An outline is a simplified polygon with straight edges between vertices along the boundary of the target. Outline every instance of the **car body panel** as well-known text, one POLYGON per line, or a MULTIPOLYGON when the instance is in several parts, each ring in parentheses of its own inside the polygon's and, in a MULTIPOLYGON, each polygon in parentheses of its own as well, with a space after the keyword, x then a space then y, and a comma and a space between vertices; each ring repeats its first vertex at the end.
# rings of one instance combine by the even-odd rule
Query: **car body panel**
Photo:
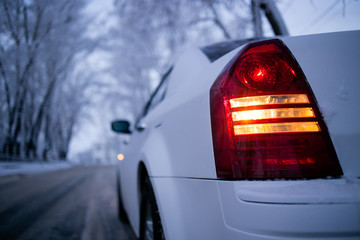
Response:
POLYGON ((234 190, 242 201, 258 203, 291 204, 342 204, 359 203, 360 197, 360 180, 348 180, 344 178, 339 179, 318 179, 310 180, 282 181, 279 180, 275 181, 234 181, 234 190))
POLYGON ((316 239, 320 238, 343 239, 360 239, 360 163, 359 159, 360 149, 359 105, 360 96, 357 92, 360 87, 357 66, 360 61, 359 43, 360 31, 296 37, 281 38, 293 54, 304 72, 317 100, 327 125, 344 173, 341 179, 247 181, 223 181, 217 179, 214 157, 211 132, 209 90, 221 71, 243 46, 234 50, 212 63, 198 50, 191 49, 180 57, 169 77, 169 83, 165 99, 139 121, 147 127, 135 130, 124 150, 125 159, 118 163, 119 179, 121 186, 123 204, 135 233, 139 235, 140 208, 139 167, 144 165, 151 180, 167 239, 276 239, 280 238, 293 239, 316 239), (338 67, 343 63, 345 67, 338 67))
MULTIPOLYGON (((360 234, 360 220, 359 203, 335 204, 317 204, 313 203, 297 204, 262 203, 246 202, 239 199, 237 192, 234 187, 235 183, 222 181, 218 183, 219 187, 219 195, 221 199, 225 222, 230 227, 239 231, 276 238, 282 237, 288 239, 294 238, 305 239, 315 239, 324 238, 328 239, 345 238, 349 237, 358 238, 360 234)), ((321 195, 313 191, 312 196, 316 198, 321 195)))
POLYGON ((358 239, 360 234, 360 224, 359 203, 323 204, 319 203, 303 204, 288 204, 247 202, 239 198, 237 182, 213 180, 181 178, 151 178, 152 182, 156 188, 156 196, 159 202, 159 208, 163 221, 166 223, 164 229, 167 239, 266 239, 358 239))
POLYGON ((359 72, 360 54, 360 31, 351 31, 349 32, 343 32, 284 38, 283 40, 298 61, 315 95, 327 126, 345 176, 360 177, 360 126, 359 122, 360 116, 360 96, 359 92, 360 88, 360 76, 359 72))
MULTIPOLYGON (((205 57, 199 50, 197 50, 201 57, 196 54, 185 53, 178 61, 169 77, 169 84, 166 96, 166 100, 158 105, 144 120, 148 128, 152 130, 152 135, 148 138, 143 146, 143 151, 151 155, 152 163, 149 167, 148 171, 150 176, 211 178, 216 178, 216 172, 214 162, 211 130, 209 92, 212 82, 208 79, 215 79, 226 63, 226 59, 219 63, 210 65, 209 61, 205 57), (181 72, 186 72, 187 81, 183 81, 181 72), (191 139, 191 141, 184 141, 184 139, 191 139), (156 165, 156 169, 151 167, 156 165), (197 68, 188 70, 192 67, 197 68), (191 62, 195 64, 188 64, 191 62)), ((188 50, 193 53, 193 47, 188 50)))

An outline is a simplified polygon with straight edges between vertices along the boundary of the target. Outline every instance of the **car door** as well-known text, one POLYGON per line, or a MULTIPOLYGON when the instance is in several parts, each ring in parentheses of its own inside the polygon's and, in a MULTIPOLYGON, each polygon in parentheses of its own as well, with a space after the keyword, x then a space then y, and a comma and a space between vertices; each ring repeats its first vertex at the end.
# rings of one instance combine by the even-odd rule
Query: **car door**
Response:
POLYGON ((142 148, 152 128, 147 125, 147 119, 150 113, 165 97, 168 79, 172 69, 170 69, 163 77, 159 85, 151 96, 149 100, 145 105, 144 109, 135 122, 131 136, 125 145, 124 154, 125 157, 123 161, 119 162, 119 169, 118 167, 121 188, 122 194, 121 194, 124 207, 128 215, 129 220, 133 225, 133 229, 138 229, 139 208, 138 185, 138 170, 140 162, 144 161, 145 156, 142 148))

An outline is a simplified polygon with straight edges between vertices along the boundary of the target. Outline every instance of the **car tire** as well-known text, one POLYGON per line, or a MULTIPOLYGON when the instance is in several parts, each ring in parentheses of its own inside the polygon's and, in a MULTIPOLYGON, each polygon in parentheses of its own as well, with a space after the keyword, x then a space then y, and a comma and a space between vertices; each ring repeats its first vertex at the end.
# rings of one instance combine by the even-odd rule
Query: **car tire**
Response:
POLYGON ((117 182, 117 191, 118 207, 118 217, 120 221, 124 223, 128 223, 128 220, 127 215, 122 202, 120 186, 119 180, 115 181, 117 182))
POLYGON ((146 177, 143 184, 141 198, 141 212, 140 221, 141 219, 140 226, 140 240, 165 240, 165 238, 158 209, 155 197, 151 183, 148 177, 146 177))

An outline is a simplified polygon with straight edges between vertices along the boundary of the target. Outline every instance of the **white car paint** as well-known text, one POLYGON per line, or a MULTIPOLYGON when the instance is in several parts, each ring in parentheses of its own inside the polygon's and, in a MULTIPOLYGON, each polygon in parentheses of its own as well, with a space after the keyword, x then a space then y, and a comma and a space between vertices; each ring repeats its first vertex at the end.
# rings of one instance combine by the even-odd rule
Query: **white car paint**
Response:
POLYGON ((360 31, 338 33, 286 38, 282 39, 298 61, 314 93, 325 119, 344 173, 344 177, 337 179, 254 181, 223 181, 217 179, 213 151, 210 118, 209 90, 219 73, 241 48, 236 49, 211 64, 200 51, 191 49, 180 58, 170 76, 166 99, 141 120, 147 127, 143 130, 134 132, 124 153, 126 159, 118 163, 118 168, 124 206, 135 233, 139 235, 140 206, 139 193, 139 163, 143 163, 149 174, 159 209, 166 239, 324 239, 360 239, 360 141, 359 112, 360 97, 358 93, 360 85, 358 70, 360 54, 360 31))
POLYGON ((360 113, 360 96, 359 92, 360 86, 360 48, 359 44, 360 34, 359 30, 350 32, 321 34, 294 38, 286 38, 284 41, 299 63, 309 82, 318 102, 320 109, 323 114, 326 123, 344 172, 347 177, 360 177, 360 129, 359 125, 360 113))

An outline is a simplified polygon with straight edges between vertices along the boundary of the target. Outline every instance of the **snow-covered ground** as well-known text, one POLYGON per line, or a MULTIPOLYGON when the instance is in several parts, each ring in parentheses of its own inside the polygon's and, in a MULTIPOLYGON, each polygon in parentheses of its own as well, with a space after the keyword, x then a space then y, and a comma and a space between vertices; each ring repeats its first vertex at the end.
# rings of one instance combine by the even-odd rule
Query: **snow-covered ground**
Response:
POLYGON ((75 165, 73 163, 69 162, 58 161, 58 162, 43 163, 41 162, 0 162, 0 176, 19 174, 29 174, 42 172, 51 171, 68 168, 72 167, 75 165))

